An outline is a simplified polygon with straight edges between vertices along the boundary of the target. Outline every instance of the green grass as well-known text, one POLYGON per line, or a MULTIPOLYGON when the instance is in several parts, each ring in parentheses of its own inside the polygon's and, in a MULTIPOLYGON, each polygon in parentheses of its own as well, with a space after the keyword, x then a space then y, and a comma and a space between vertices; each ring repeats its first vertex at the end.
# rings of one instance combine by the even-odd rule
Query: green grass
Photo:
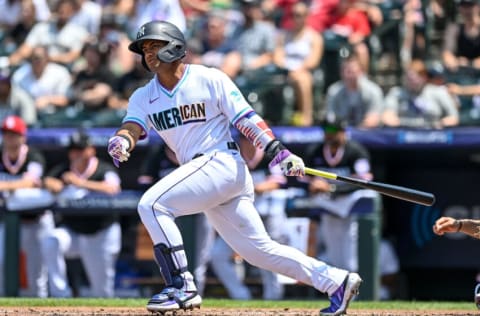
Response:
MULTIPOLYGON (((14 306, 31 307, 37 307, 41 306, 46 307, 52 306, 61 307, 75 306, 96 307, 145 307, 147 299, 87 299, 83 298, 65 299, 58 299, 50 298, 46 299, 34 298, 0 298, 0 307, 10 307, 14 306)), ((464 310, 469 311, 476 310, 475 306, 473 302, 433 302, 405 301, 356 301, 351 303, 351 308, 360 309, 387 309, 396 310, 400 309, 419 310, 464 310)), ((306 308, 318 309, 327 303, 327 301, 311 300, 295 300, 273 301, 256 300, 242 301, 237 301, 225 299, 205 299, 202 306, 208 308, 208 307, 243 308, 306 308)))

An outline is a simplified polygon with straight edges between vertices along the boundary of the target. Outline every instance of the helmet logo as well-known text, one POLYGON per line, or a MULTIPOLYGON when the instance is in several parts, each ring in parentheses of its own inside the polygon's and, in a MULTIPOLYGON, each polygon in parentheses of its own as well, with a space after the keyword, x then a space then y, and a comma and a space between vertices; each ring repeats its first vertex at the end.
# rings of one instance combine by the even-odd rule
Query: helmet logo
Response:
POLYGON ((139 30, 137 34, 137 39, 138 39, 144 36, 145 32, 145 28, 143 25, 139 30))

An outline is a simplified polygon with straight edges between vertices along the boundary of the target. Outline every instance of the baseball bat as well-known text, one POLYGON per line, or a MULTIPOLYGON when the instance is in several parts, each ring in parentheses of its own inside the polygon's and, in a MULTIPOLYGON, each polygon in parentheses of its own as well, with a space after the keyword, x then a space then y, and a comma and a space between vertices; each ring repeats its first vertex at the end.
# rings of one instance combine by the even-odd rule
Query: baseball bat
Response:
POLYGON ((324 178, 341 181, 368 189, 373 190, 385 195, 423 205, 430 206, 435 202, 435 196, 431 193, 420 191, 405 187, 383 183, 343 176, 340 176, 334 173, 328 172, 306 167, 305 170, 306 174, 323 177, 324 178))

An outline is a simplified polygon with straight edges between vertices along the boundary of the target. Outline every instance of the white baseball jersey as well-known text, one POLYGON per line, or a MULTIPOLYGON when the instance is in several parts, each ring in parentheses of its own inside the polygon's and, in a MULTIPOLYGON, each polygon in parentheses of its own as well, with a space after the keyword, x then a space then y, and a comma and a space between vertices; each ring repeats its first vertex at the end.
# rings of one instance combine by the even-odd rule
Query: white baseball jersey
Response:
POLYGON ((156 76, 143 87, 138 89, 130 98, 128 111, 123 122, 134 122, 140 125, 146 133, 152 127, 176 154, 178 161, 183 164, 191 160, 195 154, 209 152, 221 143, 232 141, 230 130, 230 121, 234 124, 242 118, 254 113, 252 108, 246 101, 239 90, 227 75, 216 69, 198 65, 187 65, 183 76, 174 89, 170 91, 161 86, 156 76))

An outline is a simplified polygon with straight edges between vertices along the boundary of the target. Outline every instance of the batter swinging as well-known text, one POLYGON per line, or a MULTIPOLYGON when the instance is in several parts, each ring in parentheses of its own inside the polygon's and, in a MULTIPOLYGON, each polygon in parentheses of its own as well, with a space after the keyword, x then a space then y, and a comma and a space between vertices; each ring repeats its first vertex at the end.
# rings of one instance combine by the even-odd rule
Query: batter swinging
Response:
POLYGON ((128 159, 138 140, 146 137, 150 129, 155 130, 176 155, 181 166, 162 179, 145 192, 138 205, 138 212, 154 244, 154 253, 166 285, 165 289, 148 300, 147 309, 152 312, 164 312, 200 307, 202 299, 197 292, 192 275, 187 269, 187 260, 180 231, 174 221, 175 217, 204 212, 209 221, 227 243, 250 264, 288 276, 328 294, 330 298, 330 306, 320 311, 320 315, 340 315, 345 313, 349 302, 358 291, 361 281, 358 274, 330 266, 295 249, 273 241, 267 233, 253 203, 254 190, 251 176, 230 134, 230 122, 256 146, 264 150, 272 165, 279 164, 286 176, 304 176, 304 161, 289 151, 276 139, 268 125, 254 111, 228 76, 216 69, 198 65, 184 64, 182 60, 186 53, 185 37, 175 25, 162 21, 152 21, 140 27, 136 40, 130 44, 129 49, 142 56, 142 64, 156 75, 150 82, 136 90, 130 98, 128 110, 121 126, 114 136, 109 139, 108 151, 117 166, 128 159))

